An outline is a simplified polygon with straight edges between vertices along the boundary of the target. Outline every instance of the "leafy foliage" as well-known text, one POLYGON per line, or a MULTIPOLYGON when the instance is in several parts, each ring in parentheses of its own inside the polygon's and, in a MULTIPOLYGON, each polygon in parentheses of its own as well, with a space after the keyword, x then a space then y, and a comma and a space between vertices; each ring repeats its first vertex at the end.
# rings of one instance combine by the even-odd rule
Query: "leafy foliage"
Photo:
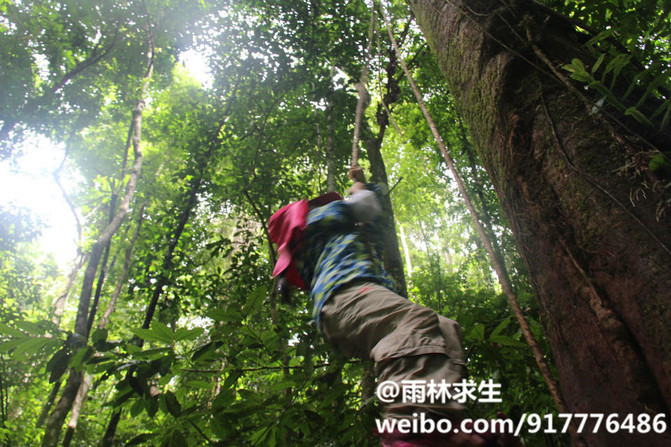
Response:
MULTIPOLYGON (((4 158, 16 157, 15 143, 38 132, 67 146, 67 164, 82 180, 69 193, 85 225, 82 251, 86 252, 118 208, 129 175, 128 126, 148 57, 146 35, 153 37, 156 63, 143 111, 142 146, 144 157, 141 179, 124 223, 111 240, 109 255, 99 271, 99 308, 88 341, 71 335, 81 274, 74 270, 74 289, 32 242, 39 228, 21 211, 0 209, 0 340, 2 404, 0 439, 3 445, 38 445, 45 429, 41 412, 53 411, 52 391, 61 392, 70 371, 93 378, 70 445, 90 446, 113 435, 115 446, 262 445, 376 445, 370 429, 377 410, 375 402, 364 395, 364 362, 339 357, 312 326, 307 296, 299 292, 293 306, 278 301, 270 274, 274 254, 263 227, 271 213, 284 203, 326 191, 326 148, 332 145, 339 187, 344 191, 356 97, 354 88, 364 57, 370 12, 365 2, 340 0, 263 2, 254 1, 26 2, 0 0, 0 62, 3 68, 0 109, 4 158), (201 85, 178 60, 188 48, 207 56, 212 85, 201 85), (53 320, 52 303, 61 294, 69 298, 62 320, 53 320), (155 297, 156 313, 148 312, 155 297)), ((461 322, 471 378, 476 381, 492 379, 502 385, 501 405, 476 405, 469 409, 474 417, 554 411, 550 397, 506 305, 456 191, 406 85, 389 68, 389 44, 381 32, 375 35, 374 73, 369 88, 381 114, 382 86, 398 80, 398 100, 388 105, 399 131, 387 132, 383 148, 397 223, 401 228, 411 298, 461 322)), ((566 2, 547 3, 599 29, 611 28, 590 41, 597 62, 591 68, 578 58, 566 69, 614 105, 646 124, 668 125, 668 10, 659 2, 566 2), (620 97, 616 87, 621 71, 635 69, 633 53, 645 64, 631 91, 620 97), (643 105, 649 98, 662 102, 651 114, 643 105), (617 34, 630 55, 609 43, 617 34), (630 8, 637 8, 636 21, 623 20, 630 8)), ((536 336, 543 340, 531 288, 496 198, 433 61, 402 3, 393 5, 409 62, 490 233, 495 237, 536 336)), ((529 445, 566 445, 566 439, 528 436, 529 445)))

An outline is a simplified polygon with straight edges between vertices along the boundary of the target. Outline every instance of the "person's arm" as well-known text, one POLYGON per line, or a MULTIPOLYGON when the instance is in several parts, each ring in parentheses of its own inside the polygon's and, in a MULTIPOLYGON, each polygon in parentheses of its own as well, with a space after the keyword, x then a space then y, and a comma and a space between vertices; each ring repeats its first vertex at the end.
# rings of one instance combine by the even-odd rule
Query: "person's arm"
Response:
POLYGON ((348 199, 347 202, 351 207, 353 216, 358 222, 369 223, 373 222, 382 212, 382 207, 376 193, 373 191, 365 189, 355 191, 348 199))
POLYGON ((351 167, 348 174, 349 178, 353 181, 353 184, 349 191, 350 194, 354 194, 356 192, 360 190, 366 189, 366 178, 363 170, 360 166, 356 165, 351 167))
POLYGON ((381 214, 382 208, 379 196, 379 189, 373 184, 366 184, 366 179, 361 166, 350 167, 349 176, 354 182, 349 191, 351 195, 347 200, 338 200, 310 211, 307 217, 307 227, 317 229, 321 231, 335 231, 353 228, 357 222, 371 223, 381 214))
POLYGON ((377 192, 373 190, 366 185, 366 178, 362 168, 359 166, 352 166, 349 171, 349 176, 354 182, 349 191, 350 195, 347 201, 351 207, 353 215, 357 221, 365 223, 372 223, 382 212, 382 207, 377 192))

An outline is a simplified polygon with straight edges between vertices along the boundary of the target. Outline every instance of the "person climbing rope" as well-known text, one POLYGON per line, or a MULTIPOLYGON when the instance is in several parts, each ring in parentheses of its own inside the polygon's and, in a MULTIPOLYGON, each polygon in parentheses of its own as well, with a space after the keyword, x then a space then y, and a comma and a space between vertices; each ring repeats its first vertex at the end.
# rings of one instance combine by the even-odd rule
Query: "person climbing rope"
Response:
MULTIPOLYGON (((313 303, 314 322, 328 341, 346 356, 374 360, 378 383, 412 383, 424 387, 424 396, 434 384, 451 384, 461 381, 465 376, 460 327, 456 322, 396 294, 391 276, 386 272, 378 255, 382 235, 377 224, 382 213, 380 188, 372 183, 367 183, 362 168, 355 166, 348 171, 353 183, 347 201, 336 193, 329 193, 308 201, 304 199, 285 206, 271 216, 268 227, 271 239, 278 247, 278 259, 272 274, 278 278, 279 290, 284 294, 293 286, 308 290, 313 303)), ((400 399, 382 404, 383 419, 397 421, 414 418, 421 414, 433 420, 444 418, 454 421, 460 420, 464 407, 450 398, 412 403, 400 399)), ((476 446, 497 445, 476 434, 405 433, 390 430, 378 433, 383 447, 439 446, 476 446)))

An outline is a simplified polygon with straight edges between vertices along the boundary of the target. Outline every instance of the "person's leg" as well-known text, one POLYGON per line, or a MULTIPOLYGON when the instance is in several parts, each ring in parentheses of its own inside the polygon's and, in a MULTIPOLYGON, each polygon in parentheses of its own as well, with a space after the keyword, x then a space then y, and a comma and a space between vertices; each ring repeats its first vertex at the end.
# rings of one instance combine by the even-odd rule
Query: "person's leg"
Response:
POLYGON ((433 311, 408 300, 375 283, 360 283, 343 289, 327 300, 322 311, 322 330, 327 340, 348 356, 375 360, 379 384, 388 381, 394 382, 401 388, 412 383, 413 396, 399 395, 395 402, 383 404, 383 416, 398 418, 411 417, 413 413, 421 412, 450 418, 462 410, 462 406, 453 401, 446 394, 434 395, 432 386, 460 381, 465 376, 461 351, 460 330, 457 323, 437 314, 433 311))
MULTIPOLYGON (((326 302, 322 311, 322 331, 329 342, 347 356, 375 360, 379 384, 389 380, 402 386, 404 381, 427 384, 452 383, 461 381, 465 376, 460 326, 456 322, 414 303, 374 283, 360 283, 342 289, 326 302)), ((393 433, 380 433, 383 447, 481 447, 496 445, 496 441, 477 434, 458 433, 404 434, 397 431, 393 433)), ((462 406, 449 399, 431 402, 430 398, 422 403, 402 402, 402 395, 400 401, 383 405, 383 417, 396 419, 411 418, 414 413, 423 413, 432 418, 447 418, 456 421, 461 419, 462 406)), ((521 447, 518 439, 515 443, 504 443, 500 445, 521 447)))
POLYGON ((461 326, 455 321, 441 315, 437 314, 439 321, 439 326, 443 335, 448 351, 448 355, 456 361, 459 361, 463 366, 463 338, 461 326))

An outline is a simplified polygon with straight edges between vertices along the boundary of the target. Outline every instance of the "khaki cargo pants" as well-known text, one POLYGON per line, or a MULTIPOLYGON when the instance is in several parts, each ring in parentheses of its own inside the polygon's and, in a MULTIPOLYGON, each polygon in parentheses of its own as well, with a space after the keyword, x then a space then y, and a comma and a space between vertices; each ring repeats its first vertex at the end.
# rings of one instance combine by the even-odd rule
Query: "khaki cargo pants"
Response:
MULTIPOLYGON (((358 282, 340 289, 326 301, 322 311, 322 330, 327 340, 347 356, 375 360, 378 383, 392 381, 402 387, 402 382, 410 380, 423 384, 447 382, 452 383, 461 381, 465 375, 461 338, 461 329, 458 323, 398 295, 378 284, 369 282, 358 282)), ((383 416, 395 418, 410 417, 413 413, 424 412, 434 417, 455 417, 464 408, 453 400, 437 399, 432 403, 427 397, 423 403, 405 401, 399 396, 394 402, 383 405, 383 416)))

